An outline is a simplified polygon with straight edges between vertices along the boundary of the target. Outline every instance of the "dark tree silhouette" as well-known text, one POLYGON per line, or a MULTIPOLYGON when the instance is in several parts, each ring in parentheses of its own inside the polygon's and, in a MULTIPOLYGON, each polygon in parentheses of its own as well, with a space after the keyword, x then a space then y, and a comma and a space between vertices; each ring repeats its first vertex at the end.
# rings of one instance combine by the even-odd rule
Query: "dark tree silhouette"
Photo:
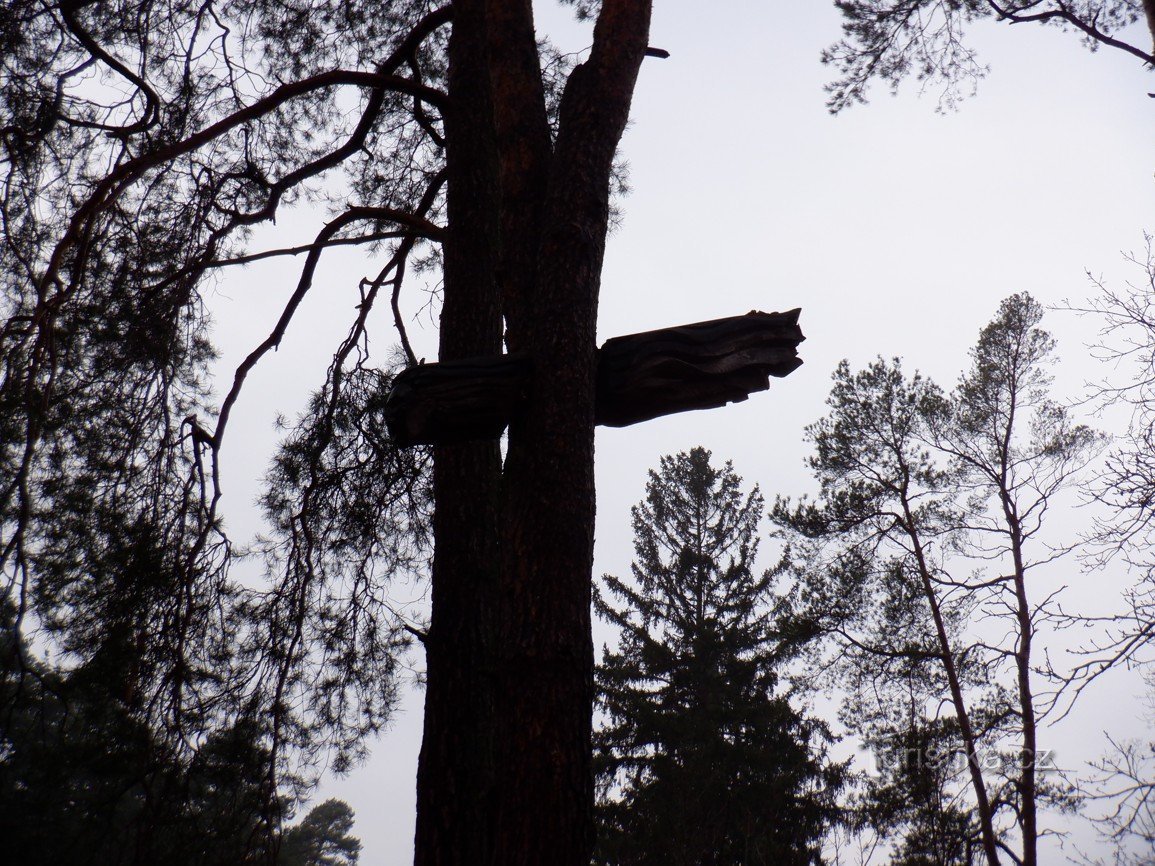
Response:
POLYGON ((345 802, 335 799, 329 799, 312 808, 299 823, 286 829, 282 837, 277 860, 278 866, 354 866, 358 862, 361 842, 351 835, 354 817, 352 809, 345 802))
MULTIPOLYGON (((260 733, 270 803, 291 770, 331 746, 346 763, 387 715, 395 698, 395 655, 414 636, 426 652, 426 727, 418 775, 418 862, 587 863, 593 840, 589 710, 592 699, 591 593, 596 309, 616 150, 647 44, 649 2, 613 0, 582 8, 594 21, 590 50, 576 66, 538 42, 525 0, 354 2, 314 0, 83 3, 18 1, 7 5, 0 29, 0 144, 3 148, 0 367, 0 561, 22 665, 32 675, 27 648, 48 640, 78 666, 130 648, 131 663, 117 668, 123 699, 136 717, 178 752, 208 732, 252 723, 260 733), (349 327, 310 407, 288 433, 266 497, 274 528, 263 547, 270 579, 259 587, 230 577, 236 552, 223 529, 220 458, 248 374, 292 329, 321 257, 335 246, 360 246, 370 274, 348 302, 349 327), (440 268, 440 360, 520 352, 533 359, 526 408, 511 424, 504 463, 495 440, 440 447, 401 454, 380 434, 379 399, 396 363, 367 355, 374 310, 390 314, 406 364, 417 363, 402 325, 401 294, 407 273, 423 266, 440 268), (204 375, 213 356, 203 298, 212 273, 269 256, 300 256, 299 281, 215 408, 204 375), (256 249, 251 230, 309 198, 331 209, 311 244, 256 249), (429 627, 400 621, 386 605, 383 583, 427 567, 433 539, 429 627), (149 567, 129 576, 120 551, 138 543, 149 567)), ((271 840, 280 817, 270 804, 263 831, 271 840)))
POLYGON ((940 88, 940 104, 953 107, 968 85, 972 87, 987 72, 965 40, 965 29, 976 21, 987 19, 1016 26, 1048 25, 1076 33, 1093 51, 1101 46, 1124 51, 1148 65, 1155 64, 1151 41, 1155 34, 1155 2, 1148 0, 1058 0, 961 0, 952 3, 939 0, 840 0, 835 4, 843 16, 843 38, 824 52, 822 61, 834 67, 839 77, 827 87, 829 109, 836 113, 856 103, 865 102, 870 83, 878 78, 895 90, 904 78, 911 77, 927 86, 940 88), (1147 26, 1141 36, 1133 26, 1142 20, 1147 26))
POLYGON ((871 715, 857 724, 858 729, 876 735, 868 741, 875 752, 877 774, 856 792, 850 803, 848 824, 857 832, 867 832, 892 842, 889 864, 897 866, 972 866, 982 859, 981 832, 965 798, 958 797, 960 764, 953 749, 959 738, 958 726, 950 719, 927 719, 918 705, 931 698, 926 684, 916 682, 922 671, 908 669, 908 692, 880 701, 881 707, 868 708, 859 703, 854 707, 871 715))
POLYGON ((835 373, 829 415, 809 428, 816 454, 810 461, 822 489, 819 503, 776 503, 774 518, 798 544, 799 566, 810 588, 805 606, 814 628, 829 634, 852 698, 844 718, 868 740, 902 740, 910 730, 937 729, 952 736, 960 779, 968 790, 986 862, 998 864, 1017 834, 1019 851, 1008 855, 1015 863, 1037 864, 1038 803, 1064 800, 1039 774, 1037 733, 1067 681, 1044 660, 1036 643, 1065 619, 1056 602, 1058 593, 1034 589, 1036 572, 1076 547, 1041 535, 1047 512, 1101 448, 1101 439, 1050 398, 1048 365, 1055 341, 1039 327, 1043 309, 1026 293, 1006 299, 971 351, 972 364, 950 396, 919 375, 907 378, 898 362, 878 361, 855 374, 844 361, 835 373), (905 702, 914 711, 895 714, 888 706, 905 702), (995 760, 1008 739, 1011 759, 995 760))
MULTIPOLYGON (((0 304, 0 573, 13 607, 19 695, 35 674, 29 647, 53 646, 76 668, 110 657, 127 661, 107 667, 129 712, 175 753, 212 731, 257 730, 266 764, 264 834, 271 840, 280 821, 276 792, 328 747, 346 764, 387 716, 396 696, 396 655, 415 637, 424 643, 427 674, 425 732, 418 779, 417 859, 424 862, 585 863, 593 842, 589 707, 592 699, 591 594, 596 313, 616 150, 646 47, 651 4, 642 0, 576 3, 594 22, 590 51, 576 67, 537 40, 527 0, 395 0, 254 0, 247 2, 12 0, 0 23, 0 304), (364 251, 368 276, 347 299, 349 325, 309 407, 288 432, 264 498, 274 525, 259 549, 270 566, 265 584, 237 581, 221 506, 221 453, 248 375, 292 330, 321 258, 338 245, 364 251), (440 273, 440 360, 521 352, 533 360, 525 411, 512 421, 505 458, 492 440, 399 453, 380 433, 381 393, 398 364, 367 352, 381 313, 393 322, 405 364, 416 364, 401 314, 407 275, 424 267, 440 273), (300 257, 301 275, 217 405, 205 376, 213 356, 204 290, 219 270, 273 256, 300 257), (302 200, 329 208, 311 243, 256 247, 256 232, 302 200), (432 556, 429 625, 403 622, 387 606, 386 582, 424 572, 432 556)), ((970 5, 945 4, 951 17, 970 5)))
POLYGON ((598 613, 621 630, 617 649, 607 649, 597 672, 598 705, 607 718, 594 737, 600 784, 598 862, 621 864, 775 864, 820 862, 821 841, 837 815, 834 805, 843 767, 826 759, 829 735, 824 726, 796 711, 780 686, 779 671, 789 655, 775 631, 777 573, 753 570, 764 503, 757 489, 744 496, 731 465, 712 467, 708 450, 699 448, 662 459, 660 471, 650 473, 645 500, 633 509, 636 557, 632 582, 608 575, 594 600, 598 613))
MULTIPOLYGON (((39 664, 20 664, 16 648, 8 640, 0 645, 0 693, 6 709, 0 719, 0 831, 6 856, 18 863, 96 866, 162 862, 182 866, 213 866, 261 862, 273 853, 262 845, 261 825, 268 813, 269 799, 264 790, 267 760, 260 731, 243 727, 214 731, 192 750, 177 753, 137 718, 117 694, 108 693, 119 681, 91 665, 64 672, 39 664)), ((10 621, 14 611, 4 605, 2 615, 10 621)))

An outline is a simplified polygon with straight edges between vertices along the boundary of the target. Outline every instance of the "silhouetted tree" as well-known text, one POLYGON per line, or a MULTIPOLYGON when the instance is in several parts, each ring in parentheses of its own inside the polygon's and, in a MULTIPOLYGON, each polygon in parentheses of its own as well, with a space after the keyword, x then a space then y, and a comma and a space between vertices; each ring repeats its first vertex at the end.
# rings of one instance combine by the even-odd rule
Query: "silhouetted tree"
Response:
POLYGON ((329 799, 312 808, 299 823, 287 829, 283 834, 277 860, 278 866, 354 866, 358 862, 361 842, 351 835, 354 818, 352 809, 343 800, 329 799))
POLYGON ((972 364, 949 397, 922 376, 906 377, 898 362, 878 361, 856 374, 843 362, 835 373, 829 415, 808 429, 817 450, 811 461, 822 490, 819 503, 776 504, 774 518, 796 541, 814 628, 830 634, 851 698, 844 719, 868 738, 902 738, 911 725, 902 716, 885 718, 883 699, 911 703, 915 731, 933 725, 955 737, 949 751, 959 755, 987 862, 998 863, 1014 829, 1020 844, 1015 862, 1037 864, 1038 802, 1054 794, 1039 776, 1036 737, 1041 718, 1054 707, 1054 691, 1040 698, 1037 683, 1055 674, 1039 657, 1036 640, 1057 622, 1056 593, 1032 590, 1035 571, 1071 550, 1074 545, 1040 537, 1047 511, 1100 449, 1101 439, 1048 396, 1053 339, 1038 326, 1043 310, 1028 294, 1007 298, 972 350, 972 364), (998 759, 1005 738, 1015 744, 998 759))
POLYGON ((590 611, 594 503, 593 440, 596 313, 615 156, 646 47, 651 3, 641 0, 578 4, 594 22, 590 50, 576 66, 537 41, 531 4, 520 0, 362 2, 307 0, 81 3, 16 0, 0 21, 0 137, 4 172, 0 258, 0 565, 26 647, 59 641, 78 665, 100 652, 83 634, 123 587, 122 646, 132 646, 143 662, 128 667, 136 714, 175 749, 256 718, 268 762, 266 790, 328 746, 351 760, 393 706, 395 656, 411 636, 422 639, 426 655, 426 729, 418 775, 417 859, 421 862, 586 863, 593 843, 590 713, 592 682, 590 611), (348 302, 349 325, 313 402, 291 432, 271 478, 267 584, 241 584, 229 575, 234 552, 221 520, 221 457, 231 416, 251 370, 283 341, 327 249, 359 245, 371 272, 348 302), (372 312, 388 308, 407 364, 416 363, 399 306, 406 275, 425 266, 440 269, 440 359, 522 352, 534 360, 526 408, 511 425, 504 462, 496 441, 455 444, 424 451, 397 454, 372 423, 394 359, 368 356, 372 312), (242 362, 217 408, 204 376, 211 358, 204 288, 219 269, 276 255, 302 257, 301 275, 267 335, 242 362), (255 248, 252 231, 309 198, 332 210, 311 244, 255 248), (429 628, 401 621, 389 607, 383 584, 426 567, 433 538, 429 628), (97 565, 136 526, 159 562, 144 586, 97 565))
POLYGON ((862 737, 873 754, 874 772, 860 778, 846 807, 849 827, 855 832, 891 841, 889 862, 895 866, 970 866, 982 858, 981 831, 974 811, 959 790, 965 791, 966 764, 956 747, 960 739, 957 719, 931 716, 925 709, 938 700, 943 690, 942 677, 918 664, 907 664, 901 672, 895 664, 889 674, 896 679, 906 676, 905 682, 873 692, 872 700, 861 700, 861 692, 852 693, 842 713, 845 723, 862 737))
POLYGON ((1113 561, 1121 562, 1135 578, 1126 594, 1127 610, 1111 620, 1107 638, 1090 647, 1077 684, 1081 688, 1115 665, 1147 662, 1147 650, 1155 637, 1155 559, 1149 555, 1155 538, 1155 255, 1148 235, 1145 253, 1125 256, 1142 276, 1118 289, 1094 278, 1098 294, 1081 306, 1068 305, 1068 309, 1097 318, 1101 324, 1099 338, 1091 348, 1094 354, 1112 367, 1109 376, 1091 386, 1090 398, 1098 407, 1128 411, 1126 430, 1116 436, 1102 473, 1086 486, 1090 496, 1101 508, 1087 559, 1092 566, 1101 567, 1113 561))
MULTIPOLYGON (((260 732, 241 727, 215 731, 189 751, 176 753, 152 733, 120 696, 108 689, 109 678, 87 668, 59 672, 42 664, 21 664, 11 642, 0 647, 0 692, 6 709, 0 717, 0 832, 5 853, 19 863, 106 866, 168 862, 177 866, 215 866, 260 862, 272 852, 256 843, 271 800, 264 790, 268 757, 261 745, 260 732)), ((7 605, 2 612, 9 620, 13 613, 7 605)))
POLYGON ((706 449, 696 449, 662 459, 659 472, 651 472, 644 501, 633 509, 636 557, 632 582, 606 575, 606 592, 595 595, 596 611, 621 630, 617 649, 607 650, 597 671, 598 703, 607 719, 594 737, 601 795, 598 809, 600 833, 597 862, 620 864, 775 864, 820 862, 821 840, 837 814, 834 803, 843 768, 826 759, 827 728, 792 707, 778 680, 787 655, 775 631, 777 573, 754 571, 764 501, 756 488, 745 496, 730 463, 716 469, 706 449))
POLYGON ((117 610, 112 645, 131 648, 136 660, 118 671, 137 717, 176 751, 208 734, 257 725, 268 762, 266 792, 330 746, 352 761, 395 703, 396 654, 415 636, 427 652, 426 731, 419 769, 417 855, 420 862, 586 862, 593 840, 590 758, 593 422, 596 316, 615 156, 646 47, 651 3, 641 0, 576 3, 595 22, 589 54, 575 67, 535 37, 532 4, 519 0, 397 0, 255 0, 248 2, 12 0, 0 22, 1 225, 0 268, 0 566, 22 648, 52 642, 78 667, 111 650, 86 635, 107 609, 117 610), (221 513, 221 453, 248 375, 293 329, 322 257, 338 245, 363 249, 369 274, 349 301, 349 328, 271 475, 267 583, 239 582, 228 569, 235 556, 221 513), (504 462, 496 441, 445 445, 399 455, 373 426, 394 359, 369 356, 370 333, 386 306, 407 364, 416 363, 400 311, 407 274, 425 268, 440 274, 440 357, 445 360, 514 351, 534 360, 526 410, 511 425, 504 462), (212 358, 204 289, 219 270, 272 256, 301 256, 301 274, 266 336, 245 359, 217 405, 205 377, 212 358), (399 620, 382 590, 388 580, 422 574, 432 553, 429 628, 399 620), (294 203, 311 200, 330 210, 311 243, 255 241, 294 203), (146 577, 127 577, 115 560, 124 538, 143 539, 152 564, 146 577))
MULTIPOLYGON (((1155 643, 1155 559, 1150 554, 1155 537, 1155 255, 1148 234, 1144 251, 1124 256, 1139 274, 1119 288, 1092 277, 1097 293, 1084 303, 1067 307, 1097 319, 1101 330, 1091 352, 1110 366, 1110 373, 1092 385, 1089 398, 1099 409, 1127 411, 1125 430, 1116 436, 1102 472, 1085 486, 1088 495, 1098 508, 1099 519, 1086 554, 1087 563, 1096 570, 1123 566, 1130 576, 1119 610, 1094 617, 1075 617, 1097 627, 1096 637, 1080 649, 1082 660, 1069 686, 1076 694, 1096 682, 1102 674, 1119 667, 1139 667, 1147 683, 1148 721, 1155 697, 1152 648, 1155 643)), ((1150 736, 1139 739, 1116 739, 1108 735, 1109 750, 1095 762, 1095 775, 1084 788, 1090 800, 1104 807, 1100 827, 1118 850, 1116 859, 1119 864, 1142 864, 1155 843, 1155 743, 1150 736)))
POLYGON ((1035 24, 1057 27, 1077 34, 1093 50, 1105 46, 1124 51, 1148 65, 1155 64, 1151 46, 1155 31, 1155 2, 1147 0, 1067 0, 960 0, 951 3, 938 0, 839 0, 835 3, 843 17, 843 38, 824 52, 822 60, 836 69, 839 77, 827 87, 829 108, 836 113, 853 104, 865 102, 870 82, 879 78, 894 90, 908 75, 928 86, 941 88, 940 103, 953 107, 967 85, 973 86, 987 72, 965 40, 965 29, 976 21, 987 19, 1014 25, 1035 24), (1136 42, 1126 28, 1144 20, 1150 33, 1136 42))

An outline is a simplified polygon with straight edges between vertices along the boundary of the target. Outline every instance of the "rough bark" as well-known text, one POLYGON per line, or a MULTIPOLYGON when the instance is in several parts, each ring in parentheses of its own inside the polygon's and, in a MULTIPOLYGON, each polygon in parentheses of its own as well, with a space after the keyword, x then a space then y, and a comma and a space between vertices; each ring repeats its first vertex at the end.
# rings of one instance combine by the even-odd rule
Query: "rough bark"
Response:
POLYGON ((455 0, 446 127, 449 224, 445 241, 441 361, 501 354, 501 315, 508 325, 507 343, 530 360, 527 403, 511 424, 504 478, 496 441, 441 445, 435 450, 435 543, 425 733, 419 769, 417 863, 587 865, 593 841, 590 739, 593 659, 590 626, 594 497, 593 452, 597 295, 608 220, 609 177, 647 40, 649 0, 604 0, 589 59, 573 71, 562 100, 557 139, 551 147, 529 0, 455 0))
POLYGON ((797 356, 797 346, 804 338, 798 326, 799 309, 783 313, 752 312, 742 315, 609 339, 599 351, 596 414, 597 423, 619 428, 677 412, 721 407, 729 403, 744 401, 752 393, 769 388, 769 377, 785 377, 803 363, 797 356))
MULTIPOLYGON (((498 563, 497 510, 500 479, 500 454, 496 440, 439 446, 434 454, 435 550, 432 572, 431 621, 425 643, 427 680, 423 739, 418 768, 415 863, 475 866, 489 862, 493 839, 494 734, 492 688, 493 613, 498 563)), ((495 275, 497 230, 496 161, 492 131, 483 0, 457 0, 449 49, 449 105, 445 111, 448 227, 444 245, 444 289, 440 336, 440 357, 443 361, 501 352, 500 297, 495 275)))
POLYGON ((402 447, 424 444, 431 445, 479 439, 496 439, 503 433, 513 415, 525 402, 531 367, 525 355, 492 355, 408 368, 397 376, 393 383, 386 402, 385 419, 392 441, 402 447))
POLYGON ((499 723, 505 728, 497 754, 499 802, 494 862, 502 864, 588 864, 593 844, 593 785, 590 752, 593 656, 590 615, 595 496, 593 462, 597 300, 608 219, 609 179, 615 150, 627 120, 634 84, 646 47, 650 10, 649 0, 605 0, 600 13, 589 58, 572 72, 560 106, 559 126, 541 211, 540 236, 532 279, 507 273, 506 280, 530 287, 509 311, 510 345, 530 355, 533 365, 527 410, 511 424, 503 490, 500 631, 497 701, 499 723))
POLYGON ((507 342, 511 352, 519 351, 526 329, 535 325, 526 319, 537 283, 542 220, 552 153, 552 144, 534 24, 531 0, 488 0, 490 54, 492 59, 490 76, 494 97, 494 127, 498 150, 499 184, 501 201, 499 278, 503 293, 503 310, 507 324, 507 342))

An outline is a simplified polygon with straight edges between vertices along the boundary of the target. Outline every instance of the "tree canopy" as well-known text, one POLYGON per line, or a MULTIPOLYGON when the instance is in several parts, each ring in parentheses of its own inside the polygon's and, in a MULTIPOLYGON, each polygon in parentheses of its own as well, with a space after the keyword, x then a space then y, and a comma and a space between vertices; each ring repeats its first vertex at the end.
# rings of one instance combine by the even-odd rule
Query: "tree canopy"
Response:
POLYGON ((1011 25, 1036 25, 1056 27, 1076 34, 1093 50, 1103 47, 1124 51, 1148 65, 1155 64, 1152 42, 1155 37, 1155 4, 1150 0, 973 0, 839 0, 835 4, 843 16, 843 38, 824 51, 823 61, 836 69, 836 79, 827 86, 829 109, 836 113, 856 103, 865 103, 871 82, 878 79, 895 90, 907 76, 940 91, 940 104, 952 107, 987 71, 974 50, 966 42, 966 29, 983 18, 1011 25), (1147 32, 1138 38, 1131 26, 1144 21, 1147 32))
MULTIPOLYGON (((270 803, 265 791, 267 756, 260 730, 242 725, 211 731, 193 754, 178 752, 141 721, 119 690, 133 681, 114 678, 101 668, 108 658, 64 672, 38 662, 22 661, 10 639, 0 646, 0 693, 5 711, 0 720, 0 827, 6 852, 21 862, 40 864, 125 864, 167 862, 179 866, 215 866, 228 863, 257 863, 273 854, 260 830, 263 820, 270 817, 278 830, 282 811, 269 815, 270 803)), ((6 604, 0 610, 9 624, 15 612, 6 604)))
POLYGON ((360 755, 366 735, 379 729, 395 700, 397 654, 416 637, 426 649, 427 736, 419 774, 418 859, 497 860, 584 858, 591 842, 589 607, 593 504, 592 434, 597 296, 616 152, 647 43, 649 2, 613 0, 583 10, 595 19, 592 46, 579 64, 537 41, 529 2, 457 0, 451 3, 234 2, 90 2, 10 3, 0 30, 0 131, 4 153, 0 415, 0 558, 23 664, 29 648, 51 642, 77 667, 130 646, 130 712, 176 750, 192 753, 204 732, 254 723, 265 751, 268 797, 331 747, 341 768, 360 755), (234 408, 254 367, 280 344, 311 287, 321 257, 336 246, 360 246, 369 270, 312 404, 288 429, 263 501, 272 526, 253 551, 268 565, 264 584, 238 580, 221 510, 221 454, 234 408), (380 410, 394 369, 417 362, 405 330, 400 294, 414 270, 426 273, 439 293, 441 360, 523 351, 534 358, 529 407, 512 425, 504 464, 495 441, 399 452, 382 433, 380 410), (287 255, 301 262, 297 286, 216 404, 205 374, 213 357, 204 293, 221 268, 287 255), (298 202, 329 211, 310 245, 260 248, 253 233, 298 202), (405 622, 388 606, 387 582, 429 572, 432 582, 429 624, 405 622), (370 356, 369 338, 385 326, 400 355, 370 356), (526 658, 544 658, 533 700, 523 693, 526 658))
MULTIPOLYGON (((361 346, 372 301, 419 245, 442 203, 436 126, 423 130, 404 94, 441 101, 433 84, 443 72, 445 43, 434 35, 449 15, 420 3, 378 4, 14 4, 7 9, 0 63, 4 157, 3 342, 0 559, 18 610, 16 628, 51 637, 80 664, 113 639, 136 647, 137 709, 174 738, 264 705, 286 717, 272 728, 274 738, 309 750, 317 739, 349 749, 381 720, 394 698, 389 658, 406 637, 384 614, 370 589, 381 574, 403 569, 424 556, 423 454, 385 453, 369 420, 388 380, 366 366, 361 346), (231 580, 227 567, 235 552, 221 522, 219 455, 228 419, 246 373, 283 335, 324 248, 357 241, 378 252, 385 267, 359 310, 310 411, 289 434, 266 501, 274 528, 264 552, 278 581, 270 592, 252 593, 231 580), (213 357, 203 294, 214 271, 243 260, 250 229, 300 198, 320 198, 336 210, 307 255, 299 287, 270 335, 244 363, 218 411, 212 405, 205 369, 213 357), (249 687, 244 698, 221 672, 244 669, 249 687), (357 120, 337 120, 332 110, 351 95, 357 120), (356 656, 372 660, 373 673, 365 675, 347 662, 356 656), (358 475, 382 482, 370 492, 356 483, 358 475), (341 463, 341 491, 334 494, 333 464, 341 463), (351 209, 336 205, 349 195, 362 201, 351 209), (410 232, 408 213, 425 227, 410 232)), ((303 254, 298 250, 261 250, 254 255, 303 254)))
POLYGON ((597 862, 617 864, 755 864, 819 862, 823 838, 837 817, 834 801, 842 782, 842 767, 827 758, 828 730, 793 707, 779 675, 790 653, 776 631, 778 572, 756 572, 755 563, 764 504, 757 488, 744 495, 731 465, 713 466, 710 453, 701 447, 661 459, 660 471, 650 471, 645 500, 633 509, 636 557, 632 581, 607 575, 594 601, 597 612, 620 630, 617 647, 607 648, 597 672, 598 706, 607 717, 593 739, 601 789, 597 862))
POLYGON ((1047 566, 1077 546, 1045 535, 1046 516, 1101 449, 1103 440, 1048 395, 1053 338, 1040 327, 1042 307, 1025 292, 1006 299, 971 351, 971 364, 949 396, 923 376, 905 374, 899 362, 879 360, 855 374, 844 361, 835 372, 829 414, 808 429, 816 451, 810 462, 822 490, 817 503, 777 501, 773 516, 793 542, 806 589, 796 615, 815 632, 826 635, 849 696, 843 716, 850 729, 878 748, 887 763, 865 812, 886 836, 902 832, 900 850, 912 863, 939 851, 945 862, 964 863, 980 850, 992 866, 1007 853, 1015 863, 1037 864, 1041 806, 1067 806, 1064 787, 1047 777, 1038 732, 1073 673, 1047 654, 1047 640, 1067 622, 1058 591, 1041 582, 1047 566))
POLYGON ((282 837, 277 859, 278 866, 356 866, 361 848, 361 842, 350 834, 353 824, 353 813, 349 806, 341 800, 329 799, 313 807, 298 824, 288 829, 282 837))

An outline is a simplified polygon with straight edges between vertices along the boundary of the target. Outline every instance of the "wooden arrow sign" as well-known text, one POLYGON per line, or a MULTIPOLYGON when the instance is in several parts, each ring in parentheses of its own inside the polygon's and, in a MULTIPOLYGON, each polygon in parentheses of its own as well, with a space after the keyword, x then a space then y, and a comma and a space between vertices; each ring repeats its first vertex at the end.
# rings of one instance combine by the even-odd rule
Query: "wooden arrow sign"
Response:
MULTIPOLYGON (((798 325, 799 308, 783 313, 759 312, 611 338, 599 350, 595 419, 599 425, 620 427, 683 411, 712 408, 747 399, 749 394, 769 388, 769 377, 784 377, 801 365, 796 346, 805 339, 798 325)), ((400 445, 433 444, 499 436, 527 396, 532 370, 530 358, 517 354, 414 366, 397 375, 386 403, 385 418, 391 436, 400 445)))

